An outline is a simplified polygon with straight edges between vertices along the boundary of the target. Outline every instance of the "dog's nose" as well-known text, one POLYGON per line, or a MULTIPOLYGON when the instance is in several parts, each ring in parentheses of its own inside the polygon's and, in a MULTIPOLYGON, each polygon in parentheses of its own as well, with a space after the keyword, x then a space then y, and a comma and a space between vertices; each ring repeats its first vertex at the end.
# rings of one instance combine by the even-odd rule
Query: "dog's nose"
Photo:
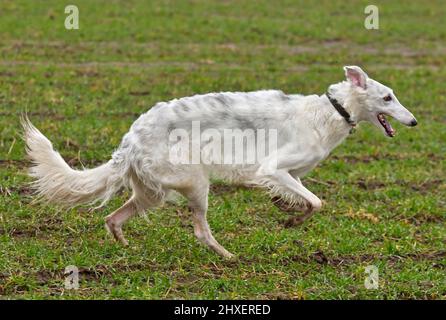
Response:
POLYGON ((413 119, 410 124, 411 127, 412 125, 412 127, 417 125, 417 120, 415 119, 413 119))

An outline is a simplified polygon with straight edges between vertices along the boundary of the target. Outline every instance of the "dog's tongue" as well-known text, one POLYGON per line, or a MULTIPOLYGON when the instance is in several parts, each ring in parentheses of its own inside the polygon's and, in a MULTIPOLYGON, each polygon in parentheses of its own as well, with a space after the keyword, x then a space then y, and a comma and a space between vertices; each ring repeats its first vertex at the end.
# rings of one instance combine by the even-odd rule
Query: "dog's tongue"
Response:
POLYGON ((384 128, 386 132, 386 133, 389 137, 393 137, 395 135, 395 131, 391 125, 387 120, 383 114, 378 114, 378 119, 381 124, 384 128))

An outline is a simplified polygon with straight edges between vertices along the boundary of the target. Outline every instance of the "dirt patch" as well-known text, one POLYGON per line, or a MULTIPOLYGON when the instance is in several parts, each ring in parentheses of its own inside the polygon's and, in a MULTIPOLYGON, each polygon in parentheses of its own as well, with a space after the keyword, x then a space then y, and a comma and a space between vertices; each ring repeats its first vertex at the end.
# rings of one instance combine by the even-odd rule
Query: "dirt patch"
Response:
POLYGON ((64 219, 52 217, 50 218, 46 218, 44 219, 36 225, 32 229, 28 227, 20 228, 21 227, 16 227, 8 229, 0 228, 0 235, 3 234, 8 235, 15 238, 44 238, 51 232, 56 230, 60 230, 62 226, 63 220, 64 219))
POLYGON ((7 71, 0 71, 0 77, 14 77, 15 75, 14 73, 7 71))
POLYGON ((19 238, 35 237, 36 236, 36 232, 35 230, 23 229, 15 229, 15 228, 8 230, 1 228, 0 229, 0 235, 9 235, 10 237, 19 238))
MULTIPOLYGON (((173 290, 182 290, 186 289, 191 290, 197 282, 199 282, 202 278, 199 276, 192 274, 176 274, 176 272, 172 273, 170 273, 169 276, 175 284, 175 289, 173 290)), ((218 290, 223 292, 226 291, 224 285, 218 285, 218 290)), ((170 292, 171 288, 163 295, 164 298, 168 296, 170 292)))
MULTIPOLYGON (((192 62, 176 61, 162 62, 164 61, 150 62, 118 61, 100 61, 78 62, 56 62, 36 60, 37 61, 17 60, 4 60, 0 62, 0 66, 27 66, 32 67, 34 66, 66 68, 71 68, 79 70, 88 70, 100 68, 133 68, 150 70, 161 67, 170 66, 180 67, 188 71, 196 69, 202 65, 201 63, 192 62)), ((238 69, 243 67, 243 65, 227 64, 218 64, 221 66, 225 66, 229 68, 236 68, 238 69)))
POLYGON ((359 179, 356 183, 361 189, 368 190, 373 190, 385 187, 386 185, 385 183, 378 181, 367 181, 364 179, 359 179))
POLYGON ((131 91, 130 90, 129 95, 136 96, 146 96, 151 94, 151 92, 149 91, 131 91))
MULTIPOLYGON (((39 285, 45 285, 51 282, 57 281, 61 283, 62 287, 66 276, 65 270, 40 270, 35 272, 23 273, 20 275, 27 278, 32 279, 39 285)), ((82 267, 78 269, 79 279, 81 281, 98 281, 103 278, 106 277, 110 279, 112 274, 107 267, 102 265, 98 265, 93 268, 84 268, 82 267)), ((0 280, 4 280, 10 278, 14 274, 6 274, 2 273, 4 274, 0 274, 0 280)), ((16 287, 13 291, 28 291, 27 287, 16 287)), ((0 285, 0 293, 2 288, 0 285)))
POLYGON ((411 253, 404 256, 402 257, 406 257, 411 258, 418 261, 421 260, 438 260, 442 259, 446 257, 446 250, 443 250, 439 251, 431 252, 415 253, 411 253))
POLYGON ((0 235, 3 234, 7 234, 11 237, 16 238, 45 238, 49 236, 49 232, 55 231, 60 229, 60 228, 54 225, 48 225, 46 226, 42 225, 33 229, 28 229, 30 228, 21 229, 13 228, 9 230, 1 229, 0 230, 0 235))
POLYGON ((79 275, 81 280, 91 281, 95 281, 100 280, 100 279, 111 275, 111 273, 106 266, 100 265, 99 265, 94 268, 79 268, 79 275))
POLYGON ((308 263, 315 262, 322 265, 329 265, 337 267, 354 264, 367 263, 379 260, 387 261, 393 264, 406 259, 410 259, 418 261, 428 260, 434 262, 435 268, 445 268, 446 266, 441 260, 446 257, 446 250, 440 251, 416 253, 413 253, 401 255, 388 255, 388 256, 377 254, 348 255, 344 255, 332 257, 328 256, 320 250, 316 251, 307 256, 294 256, 288 259, 295 262, 308 263))
POLYGON ((419 192, 423 194, 436 190, 440 188, 444 188, 446 185, 445 180, 441 179, 428 180, 418 184, 414 184, 413 182, 404 181, 402 180, 398 180, 391 182, 383 183, 385 182, 375 180, 371 180, 359 179, 356 183, 361 189, 368 190, 375 190, 383 188, 387 186, 397 185, 402 186, 409 186, 413 190, 419 192))
POLYGON ((437 161, 441 161, 445 160, 445 157, 441 155, 433 153, 429 153, 426 155, 430 160, 437 161))
MULTIPOLYGON (((201 50, 208 48, 212 48, 223 49, 234 52, 238 52, 248 47, 250 51, 256 50, 273 49, 284 51, 292 55, 299 53, 320 53, 323 48, 332 50, 330 51, 342 50, 359 51, 371 54, 388 55, 394 55, 406 57, 421 57, 427 55, 441 56, 446 54, 446 47, 436 45, 436 48, 424 49, 419 49, 410 47, 405 43, 394 43, 390 46, 379 48, 375 45, 363 44, 356 44, 344 38, 334 38, 334 39, 318 41, 307 41, 298 46, 282 44, 278 45, 266 44, 249 44, 249 47, 243 44, 230 42, 214 44, 200 43, 169 43, 169 48, 201 50)), ((155 43, 145 42, 127 42, 123 43, 115 41, 84 41, 76 43, 70 43, 63 41, 6 40, 1 42, 4 47, 9 47, 14 50, 26 48, 51 48, 69 50, 74 52, 83 51, 87 49, 99 49, 121 50, 123 47, 136 49, 135 48, 159 50, 159 46, 155 43)))
POLYGON ((403 260, 408 259, 419 261, 427 260, 436 261, 443 259, 446 255, 446 251, 438 251, 436 252, 431 252, 413 253, 401 255, 391 255, 387 256, 381 255, 365 254, 358 256, 342 256, 336 257, 330 260, 330 264, 337 266, 343 263, 352 264, 350 263, 365 262, 371 262, 377 260, 386 260, 392 264, 394 264, 403 260))
POLYGON ((24 186, 16 187, 15 186, 11 187, 4 187, 0 186, 0 194, 6 196, 10 196, 14 193, 16 193, 20 195, 21 196, 28 196, 33 194, 33 190, 32 188, 28 186, 24 186))
POLYGON ((432 180, 428 180, 420 184, 416 185, 411 185, 411 189, 415 191, 419 192, 423 194, 434 190, 438 190, 440 188, 445 188, 446 186, 445 180, 441 179, 436 179, 432 180))
POLYGON ((23 159, 17 160, 4 159, 0 159, 0 167, 8 167, 12 166, 19 167, 19 168, 27 166, 29 163, 28 161, 23 159))
POLYGON ((48 111, 35 111, 33 112, 29 112, 27 113, 28 117, 38 117, 47 119, 48 118, 61 121, 65 120, 65 116, 59 113, 52 112, 48 111))
POLYGON ((339 156, 335 155, 330 158, 352 164, 361 163, 368 163, 379 160, 383 160, 383 159, 392 161, 393 160, 399 160, 404 159, 404 157, 399 155, 390 155, 388 154, 386 155, 382 154, 384 155, 367 155, 361 156, 347 155, 339 156))
POLYGON ((445 223, 446 219, 443 217, 424 212, 422 213, 418 213, 415 215, 409 218, 403 220, 414 225, 419 226, 426 223, 445 223))
POLYGON ((331 159, 343 161, 350 164, 363 163, 369 163, 375 161, 383 160, 390 161, 398 161, 407 159, 422 158, 426 157, 430 160, 437 161, 442 161, 446 158, 437 154, 432 153, 424 154, 391 154, 386 153, 382 154, 375 154, 359 156, 353 155, 333 155, 330 157, 331 159))
POLYGON ((224 275, 224 269, 216 264, 212 262, 213 263, 209 263, 202 266, 202 269, 216 277, 222 277, 220 276, 224 275))
POLYGON ((329 261, 325 254, 321 251, 315 251, 311 256, 313 260, 320 264, 328 264, 329 262, 329 261))
POLYGON ((97 70, 93 69, 89 69, 88 68, 81 70, 77 70, 75 71, 77 76, 94 77, 98 77, 100 74, 97 70))
POLYGON ((36 281, 39 285, 43 285, 56 278, 61 278, 61 276, 53 272, 45 270, 40 270, 33 274, 32 277, 37 280, 36 281))
POLYGON ((305 300, 305 295, 306 294, 297 292, 298 293, 288 293, 290 292, 283 293, 279 292, 275 292, 273 293, 266 293, 261 295, 259 299, 272 300, 305 300))

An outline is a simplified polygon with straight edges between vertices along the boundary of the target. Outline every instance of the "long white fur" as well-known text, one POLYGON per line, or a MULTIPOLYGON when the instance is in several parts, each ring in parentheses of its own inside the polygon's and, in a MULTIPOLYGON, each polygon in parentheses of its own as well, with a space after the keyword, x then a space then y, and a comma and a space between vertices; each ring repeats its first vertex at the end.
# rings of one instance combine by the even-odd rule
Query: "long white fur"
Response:
POLYGON ((104 203, 110 199, 112 195, 120 189, 123 185, 124 177, 114 172, 110 161, 94 169, 78 170, 71 169, 58 152, 54 151, 52 144, 37 128, 35 128, 27 118, 22 118, 22 124, 25 130, 26 150, 33 164, 29 171, 30 176, 36 179, 32 184, 38 196, 39 196, 50 202, 69 207, 84 203, 94 203, 101 199, 104 203))

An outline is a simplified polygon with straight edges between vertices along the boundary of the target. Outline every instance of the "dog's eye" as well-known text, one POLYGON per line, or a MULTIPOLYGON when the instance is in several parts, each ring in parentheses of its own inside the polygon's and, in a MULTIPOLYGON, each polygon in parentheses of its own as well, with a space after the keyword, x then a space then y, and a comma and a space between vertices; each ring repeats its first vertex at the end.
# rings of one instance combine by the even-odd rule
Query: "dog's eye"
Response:
POLYGON ((392 96, 390 94, 386 96, 382 99, 387 102, 392 100, 392 96))

